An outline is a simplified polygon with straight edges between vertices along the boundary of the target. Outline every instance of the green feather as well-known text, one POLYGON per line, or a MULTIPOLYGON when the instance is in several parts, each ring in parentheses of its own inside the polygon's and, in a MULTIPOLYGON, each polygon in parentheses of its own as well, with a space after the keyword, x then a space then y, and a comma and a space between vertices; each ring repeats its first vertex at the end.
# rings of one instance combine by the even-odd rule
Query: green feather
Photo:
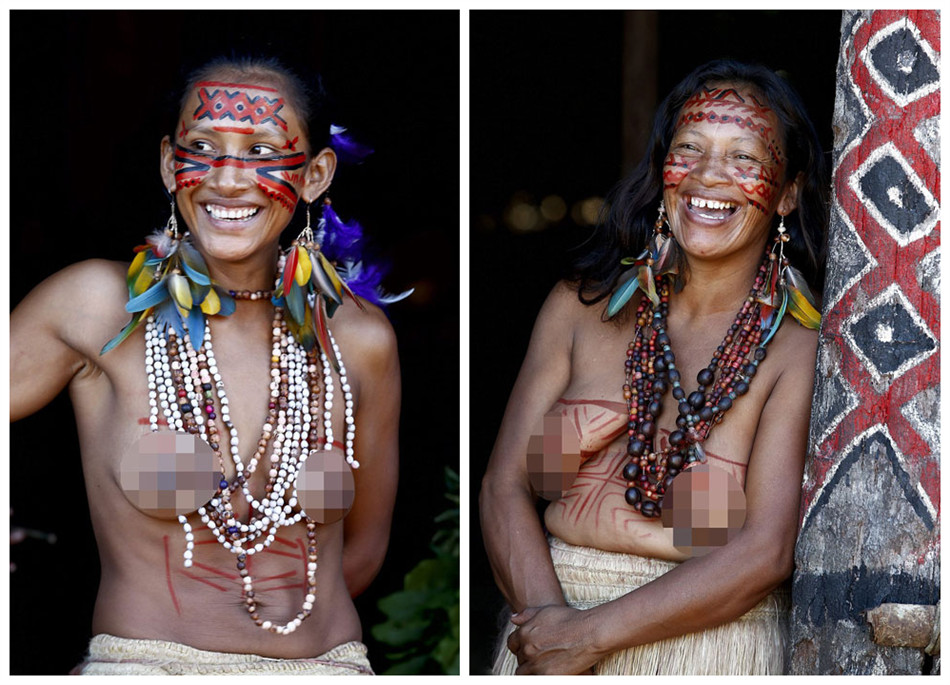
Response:
POLYGON ((100 356, 105 354, 114 348, 126 339, 133 332, 149 313, 148 309, 143 311, 132 316, 129 322, 120 332, 120 333, 104 345, 100 352, 100 356))
POLYGON ((639 285, 637 275, 635 272, 631 277, 620 286, 611 296, 608 302, 606 313, 608 319, 613 318, 627 303, 636 291, 639 285))

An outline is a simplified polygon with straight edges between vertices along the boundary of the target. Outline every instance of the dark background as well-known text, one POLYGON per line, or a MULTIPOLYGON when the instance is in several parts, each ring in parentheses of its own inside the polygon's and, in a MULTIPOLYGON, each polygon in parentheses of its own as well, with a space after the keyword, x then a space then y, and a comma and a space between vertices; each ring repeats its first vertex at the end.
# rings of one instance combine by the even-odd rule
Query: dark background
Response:
MULTIPOLYGON (((42 11, 11 12, 11 170, 11 307, 42 279, 69 264, 92 256, 127 261, 144 236, 165 223, 168 205, 159 176, 159 142, 173 121, 161 110, 170 93, 179 88, 184 67, 232 50, 268 52, 324 74, 327 87, 345 108, 336 120, 377 151, 361 166, 339 168, 331 191, 335 209, 345 220, 358 219, 392 269, 384 284, 393 293, 415 286, 415 295, 388 310, 399 340, 403 379, 400 485, 389 552, 377 582, 356 602, 375 668, 383 665, 369 628, 383 619, 375 602, 402 587, 403 576, 428 552, 436 515, 450 506, 444 495, 444 466, 458 470, 458 371, 459 61, 457 12, 42 11)), ((55 533, 56 545, 31 539, 10 549, 17 570, 10 576, 11 666, 12 674, 65 674, 82 659, 89 637, 99 566, 88 515, 73 417, 65 392, 45 410, 11 426, 11 486, 12 524, 55 533)), ((297 216, 288 230, 303 227, 303 216, 297 216)))
MULTIPOLYGON (((471 12, 470 35, 471 371, 471 454, 470 461, 471 533, 470 595, 471 599, 471 673, 480 674, 490 671, 490 658, 504 603, 494 584, 481 539, 477 508, 478 488, 536 316, 542 302, 592 228, 572 218, 572 209, 587 198, 602 198, 627 170, 624 160, 637 160, 643 151, 622 148, 622 72, 625 13, 608 11, 552 12, 471 12), (517 230, 518 213, 552 195, 560 196, 568 209, 564 219, 540 221, 530 230, 517 230)), ((658 97, 662 99, 690 70, 709 60, 722 57, 761 62, 784 73, 803 98, 830 158, 832 137, 831 126, 841 15, 836 11, 654 11, 659 54, 652 64, 634 66, 656 72, 658 97)))

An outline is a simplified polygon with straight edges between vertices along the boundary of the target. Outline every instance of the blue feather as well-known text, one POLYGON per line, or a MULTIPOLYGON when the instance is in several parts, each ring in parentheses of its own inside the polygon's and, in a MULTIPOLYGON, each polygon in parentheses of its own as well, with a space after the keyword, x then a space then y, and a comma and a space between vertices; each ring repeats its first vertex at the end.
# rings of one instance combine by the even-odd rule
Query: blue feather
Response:
POLYGON ((148 313, 144 311, 138 314, 135 314, 119 334, 104 345, 99 354, 104 355, 126 339, 137 327, 148 313))
POLYGON ((138 312, 155 306, 168 299, 169 296, 165 279, 163 279, 141 294, 129 300, 125 306, 126 310, 131 313, 138 312))
POLYGON ((638 288, 639 284, 638 277, 636 270, 631 277, 613 293, 608 302, 607 313, 608 319, 613 317, 627 304, 638 288))
POLYGON ((782 288, 782 301, 777 313, 773 314, 774 318, 774 322, 767 335, 763 341, 759 344, 762 348, 768 343, 780 327, 783 318, 787 310, 788 302, 789 298, 787 290, 788 289, 782 288))
POLYGON ((195 306, 190 309, 187 319, 187 326, 189 334, 193 347, 200 348, 204 341, 205 327, 205 317, 200 307, 195 306))
POLYGON ((155 309, 154 314, 156 323, 166 334, 169 328, 175 331, 179 338, 183 338, 185 334, 184 326, 177 308, 174 302, 169 298, 163 302, 155 309))

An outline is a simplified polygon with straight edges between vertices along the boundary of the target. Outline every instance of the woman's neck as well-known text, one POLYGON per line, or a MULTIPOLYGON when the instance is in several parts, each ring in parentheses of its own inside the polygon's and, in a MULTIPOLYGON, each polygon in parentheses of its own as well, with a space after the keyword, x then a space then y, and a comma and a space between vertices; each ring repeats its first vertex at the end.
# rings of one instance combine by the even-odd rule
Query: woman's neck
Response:
POLYGON ((216 284, 228 290, 269 290, 274 289, 278 255, 278 249, 276 245, 273 249, 261 250, 248 258, 237 262, 216 260, 204 254, 212 281, 216 284))
POLYGON ((727 262, 718 262, 713 263, 687 258, 688 263, 684 288, 676 296, 676 309, 689 316, 698 316, 737 311, 743 301, 748 295, 764 256, 764 248, 750 251, 727 262))

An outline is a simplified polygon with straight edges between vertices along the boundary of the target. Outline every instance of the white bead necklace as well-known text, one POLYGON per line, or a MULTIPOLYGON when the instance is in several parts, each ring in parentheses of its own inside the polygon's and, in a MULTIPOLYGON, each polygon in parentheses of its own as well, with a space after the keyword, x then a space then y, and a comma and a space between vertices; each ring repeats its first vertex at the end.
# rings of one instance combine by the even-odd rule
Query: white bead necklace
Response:
MULTIPOLYGON (((151 315, 147 318, 145 362, 149 396, 149 426, 154 433, 159 430, 160 416, 164 416, 171 430, 196 432, 209 443, 218 456, 222 474, 218 492, 196 512, 221 545, 236 555, 247 607, 252 619, 262 628, 278 634, 292 633, 313 610, 317 564, 315 522, 297 505, 296 481, 312 448, 316 448, 318 419, 322 412, 325 451, 333 448, 332 409, 335 389, 332 366, 324 353, 319 353, 323 382, 323 407, 320 411, 316 353, 307 354, 288 331, 280 308, 276 308, 273 332, 269 414, 264 423, 258 448, 246 466, 242 460, 236 426, 231 422, 228 398, 214 357, 210 321, 206 325, 203 348, 195 351, 187 334, 180 341, 173 333, 163 334, 151 315), (305 521, 308 539, 307 590, 301 611, 283 627, 259 618, 251 579, 246 567, 247 556, 266 550, 274 541, 279 528, 305 521), (234 481, 226 481, 213 397, 218 399, 221 423, 227 428, 226 441, 235 472, 234 481), (261 500, 250 492, 249 481, 270 445, 267 487, 261 500), (231 493, 240 488, 250 508, 247 523, 236 520, 231 502, 231 493), (177 352, 170 357, 169 346, 177 352)), ((352 395, 339 347, 330 335, 344 400, 345 458, 354 470, 360 466, 354 457, 355 426, 352 395)), ((178 516, 185 538, 184 567, 193 566, 195 534, 186 516, 178 516)))

